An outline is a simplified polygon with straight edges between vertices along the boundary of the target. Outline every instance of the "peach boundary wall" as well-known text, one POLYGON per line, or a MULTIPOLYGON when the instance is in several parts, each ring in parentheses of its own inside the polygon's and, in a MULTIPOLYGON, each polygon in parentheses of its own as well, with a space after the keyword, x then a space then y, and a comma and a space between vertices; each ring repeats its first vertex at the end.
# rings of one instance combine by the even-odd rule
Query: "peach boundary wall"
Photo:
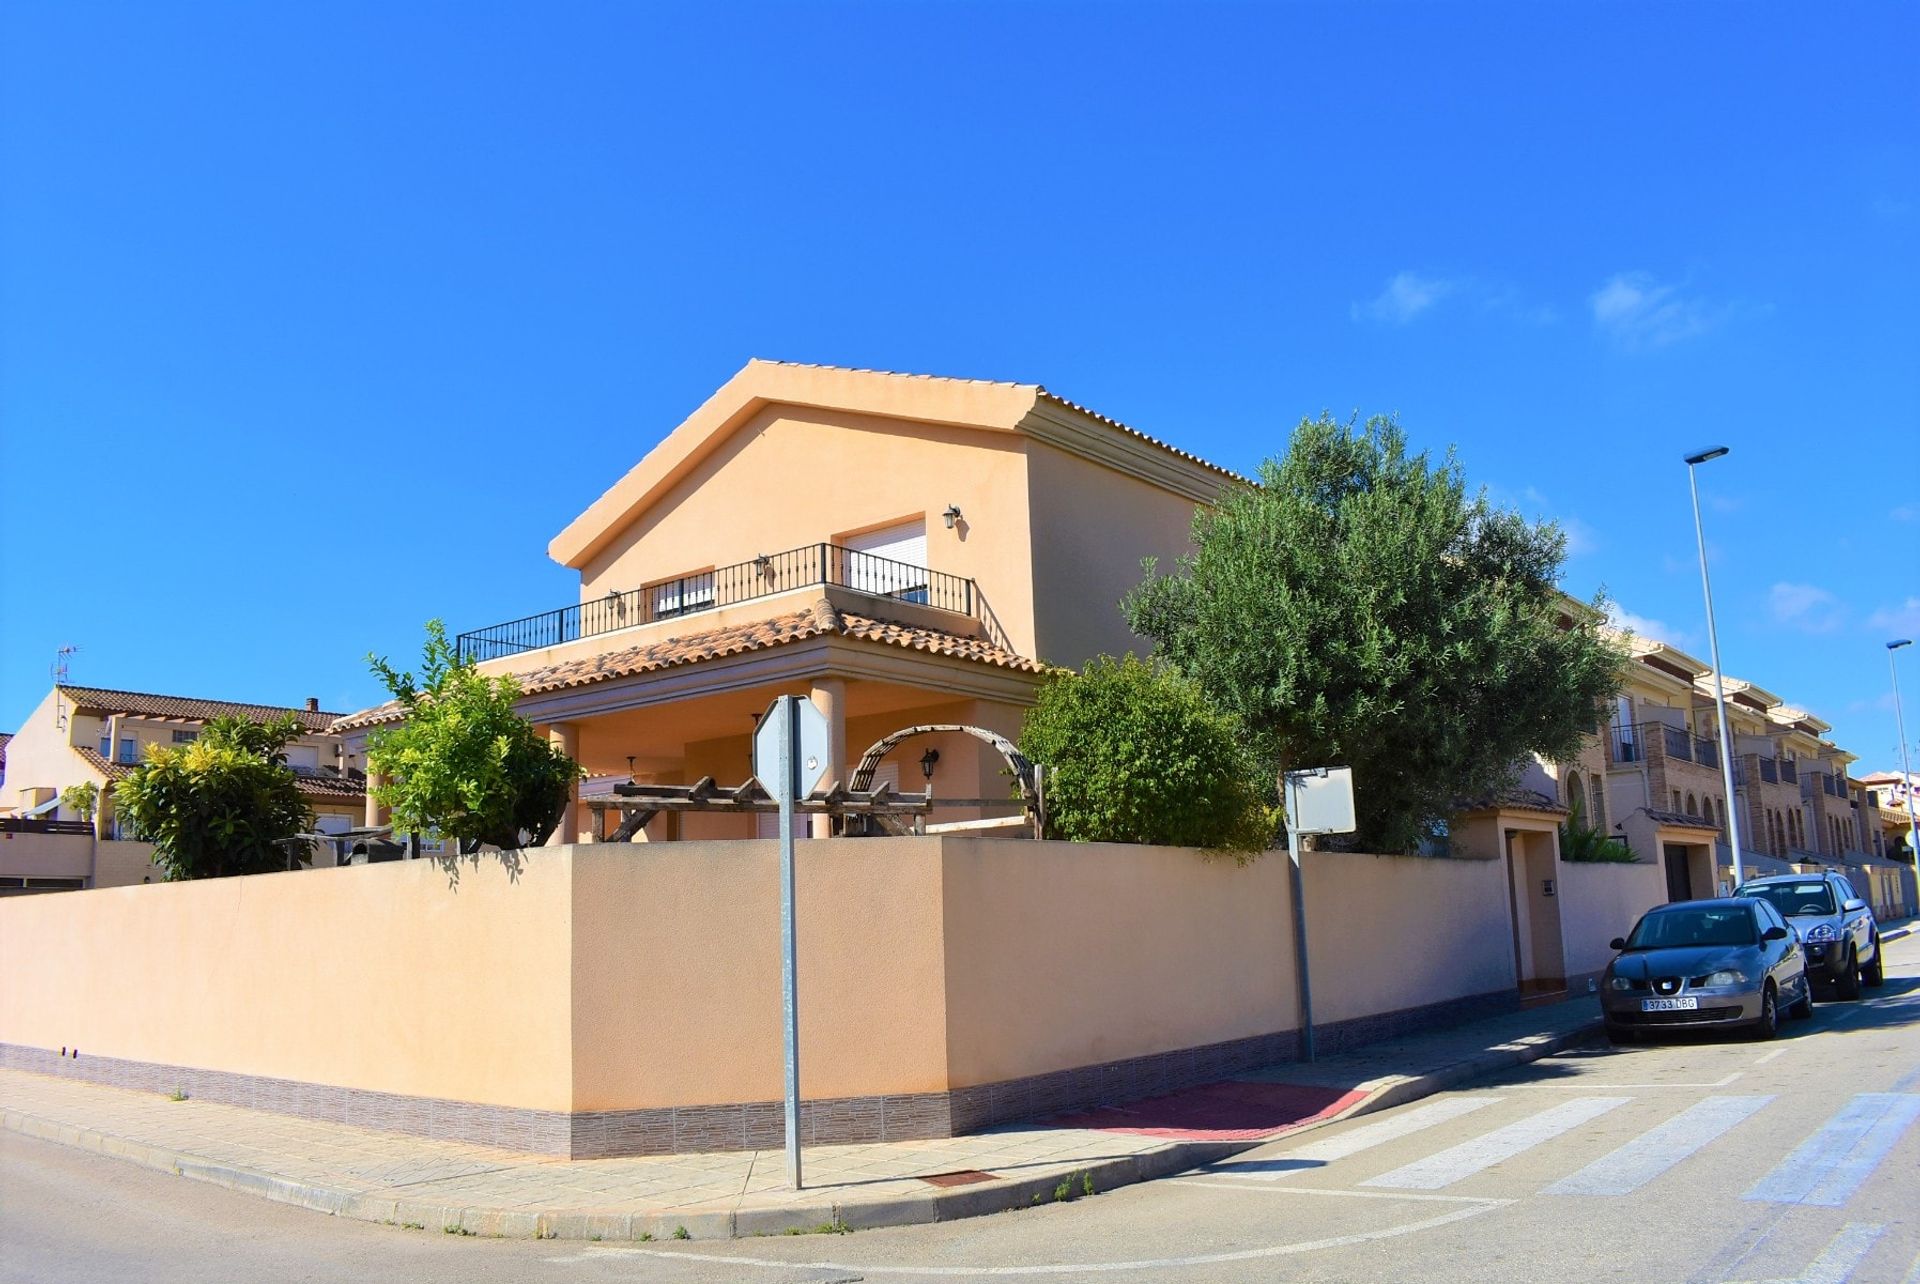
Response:
MULTIPOLYGON (((16 982, 0 993, 0 1065, 412 1133, 575 1157, 777 1146, 781 1137, 776 844, 741 841, 558 848, 456 863, 410 862, 0 901, 0 967, 16 982)), ((813 1144, 938 1137, 1096 1104, 1146 1097, 1297 1056, 1297 1019, 1284 857, 1244 866, 1181 849, 931 837, 807 842, 799 866, 803 1138, 813 1144)), ((1307 880, 1319 1045, 1328 1051, 1516 1003, 1499 863, 1309 853, 1307 880)))

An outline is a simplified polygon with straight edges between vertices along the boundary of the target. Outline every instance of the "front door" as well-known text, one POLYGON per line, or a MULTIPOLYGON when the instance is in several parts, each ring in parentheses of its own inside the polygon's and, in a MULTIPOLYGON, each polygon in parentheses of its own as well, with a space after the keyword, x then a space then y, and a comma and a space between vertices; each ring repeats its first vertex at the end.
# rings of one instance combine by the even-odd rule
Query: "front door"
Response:
POLYGON ((1694 899, 1690 869, 1689 853, 1685 846, 1676 844, 1664 844, 1664 852, 1669 900, 1674 902, 1694 899))

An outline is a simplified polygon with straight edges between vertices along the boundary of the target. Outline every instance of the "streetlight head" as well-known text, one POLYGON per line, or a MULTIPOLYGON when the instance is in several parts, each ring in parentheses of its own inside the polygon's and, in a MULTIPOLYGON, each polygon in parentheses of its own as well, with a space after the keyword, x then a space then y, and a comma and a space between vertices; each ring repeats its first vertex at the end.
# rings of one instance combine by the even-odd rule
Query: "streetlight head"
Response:
POLYGON ((1730 448, 1725 446, 1709 447, 1685 457, 1685 462, 1690 465, 1697 465, 1725 455, 1729 453, 1730 448))
POLYGON ((1912 645, 1912 639, 1907 639, 1903 638, 1890 641, 1886 643, 1886 648, 1891 651, 1912 645))

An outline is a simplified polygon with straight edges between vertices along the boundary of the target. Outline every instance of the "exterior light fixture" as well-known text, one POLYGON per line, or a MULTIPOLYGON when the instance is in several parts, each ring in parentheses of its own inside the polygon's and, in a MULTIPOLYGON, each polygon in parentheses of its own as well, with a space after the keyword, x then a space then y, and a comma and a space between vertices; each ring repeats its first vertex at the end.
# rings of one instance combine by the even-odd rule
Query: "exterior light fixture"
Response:
POLYGON ((1726 797, 1732 805, 1726 816, 1731 856, 1733 887, 1737 890, 1744 880, 1739 818, 1739 804, 1733 772, 1732 744, 1727 718, 1722 666, 1719 653, 1703 529, 1700 512, 1695 466, 1729 454, 1728 446, 1712 446, 1686 456, 1705 600, 1714 682, 1714 693, 1720 744, 1719 748, 1726 797))
POLYGON ((963 515, 958 505, 950 504, 942 514, 946 528, 952 530, 963 515))
POLYGON ((1916 813, 1915 788, 1909 760, 1908 747, 1904 729, 1904 719, 1897 679, 1896 652, 1913 644, 1912 639, 1902 638, 1885 643, 1889 656, 1889 664, 1896 711, 1896 724, 1900 742, 1904 792, 1909 821, 1908 843, 1910 851, 1920 852, 1920 817, 1916 813))
POLYGON ((919 763, 924 779, 930 783, 936 765, 941 757, 938 749, 930 748, 919 758, 919 763))
POLYGON ((771 557, 763 553, 759 555, 753 560, 753 564, 759 574, 766 577, 771 571, 771 557))
POLYGON ((626 759, 629 765, 629 783, 634 782, 636 756, 630 754, 626 759))

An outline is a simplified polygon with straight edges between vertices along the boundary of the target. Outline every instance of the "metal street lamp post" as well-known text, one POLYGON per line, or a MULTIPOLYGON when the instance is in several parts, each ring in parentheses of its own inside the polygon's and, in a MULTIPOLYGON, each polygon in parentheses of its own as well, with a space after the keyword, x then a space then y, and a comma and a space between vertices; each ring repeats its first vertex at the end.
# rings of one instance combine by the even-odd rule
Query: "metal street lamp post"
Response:
MULTIPOLYGON (((1920 820, 1916 815, 1915 789, 1909 759, 1902 707, 1898 684, 1895 654, 1899 649, 1912 645, 1912 639, 1898 639, 1886 643, 1896 711, 1896 722, 1900 743, 1904 791, 1909 819, 1909 848, 1920 863, 1920 820)), ((1920 864, 1916 863, 1916 870, 1920 872, 1920 864)))
POLYGON ((1732 744, 1727 717, 1721 664, 1695 470, 1697 465, 1729 454, 1729 447, 1720 446, 1709 448, 1686 456, 1705 600, 1714 683, 1714 693, 1720 744, 1720 757, 1728 807, 1726 815, 1731 853, 1733 885, 1736 890, 1744 881, 1744 875, 1739 823, 1739 808, 1733 772, 1732 744))

